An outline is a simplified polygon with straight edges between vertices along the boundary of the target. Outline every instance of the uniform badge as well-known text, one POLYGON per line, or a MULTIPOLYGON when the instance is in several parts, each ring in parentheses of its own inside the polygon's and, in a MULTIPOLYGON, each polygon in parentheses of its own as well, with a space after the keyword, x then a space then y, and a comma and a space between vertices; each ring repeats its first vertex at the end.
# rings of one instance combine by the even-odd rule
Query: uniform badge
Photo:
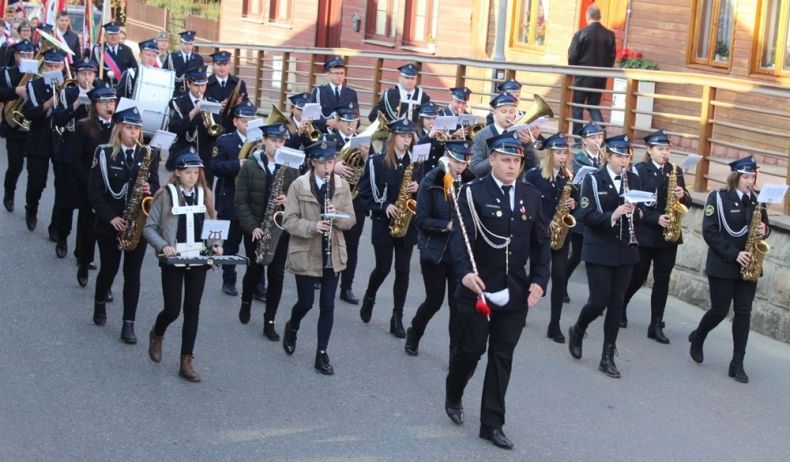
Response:
POLYGON ((212 151, 212 157, 215 157, 219 155, 219 152, 218 147, 215 146, 212 151))
POLYGON ((711 216, 715 213, 715 209, 713 205, 711 204, 707 205, 704 210, 706 216, 711 216))
POLYGON ((580 202, 582 208, 586 208, 588 207, 590 202, 588 197, 582 197, 581 201, 580 202))
POLYGON ((501 210, 497 210, 496 212, 496 216, 499 217, 503 216, 502 215, 502 214, 501 210))
POLYGON ((92 161, 91 168, 91 169, 95 168, 98 164, 98 160, 96 156, 94 156, 92 161))

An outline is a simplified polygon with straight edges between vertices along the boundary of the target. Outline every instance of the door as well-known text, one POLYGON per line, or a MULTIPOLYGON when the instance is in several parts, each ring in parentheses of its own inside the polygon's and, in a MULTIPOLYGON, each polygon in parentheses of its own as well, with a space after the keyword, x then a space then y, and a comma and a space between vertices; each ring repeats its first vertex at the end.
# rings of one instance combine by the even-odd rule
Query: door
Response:
POLYGON ((317 27, 316 46, 320 48, 340 48, 341 20, 342 0, 325 0, 319 2, 317 22, 317 27))

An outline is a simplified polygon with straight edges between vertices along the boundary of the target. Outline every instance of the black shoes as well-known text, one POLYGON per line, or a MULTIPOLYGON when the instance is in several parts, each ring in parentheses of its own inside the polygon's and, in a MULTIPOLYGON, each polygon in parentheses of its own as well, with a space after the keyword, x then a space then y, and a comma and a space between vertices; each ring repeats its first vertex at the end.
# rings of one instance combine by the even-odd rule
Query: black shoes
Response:
POLYGON ((81 266, 78 269, 77 274, 77 278, 78 282, 81 287, 85 287, 88 283, 88 268, 81 266))
POLYGON ((627 314, 626 314, 625 310, 623 310, 622 315, 620 322, 620 328, 627 328, 628 324, 627 314))
POLYGON ((295 350, 295 346, 297 338, 297 330, 290 329, 290 320, 285 325, 284 336, 283 334, 282 344, 283 348, 288 355, 292 355, 295 350))
POLYGON ((608 376, 612 378, 619 378, 622 376, 618 370, 614 361, 614 356, 618 353, 614 344, 605 344, 603 350, 602 358, 599 364, 599 370, 604 373, 608 376))
POLYGON ((66 257, 68 252, 68 247, 67 242, 63 241, 57 243, 55 249, 56 254, 57 258, 62 259, 66 257))
POLYGON ((329 357, 325 351, 317 350, 316 353, 314 368, 320 373, 324 375, 333 375, 334 371, 329 361, 329 357))
POLYGON ((256 287, 255 291, 253 295, 253 298, 257 300, 265 303, 266 301, 266 297, 267 293, 265 288, 261 289, 256 287))
POLYGON ((376 298, 365 295, 362 305, 360 309, 360 317, 363 322, 367 323, 371 320, 374 302, 376 298))
POLYGON ((398 339, 405 338, 406 334, 402 323, 402 309, 398 310, 394 309, 390 322, 390 333, 398 339))
POLYGON ((121 339, 124 343, 129 344, 137 344, 137 339, 134 330, 134 321, 123 321, 123 325, 121 335, 121 339))
POLYGON ((568 343, 569 351, 572 357, 576 359, 581 359, 582 355, 582 343, 585 333, 584 331, 580 331, 576 324, 574 324, 569 328, 568 337, 568 343))
POLYGON ((500 448, 507 449, 513 449, 513 444, 507 437, 500 428, 495 428, 491 427, 481 424, 480 428, 479 437, 488 440, 496 446, 500 448))
POLYGON ((263 335, 271 341, 275 342, 280 340, 280 336, 275 329, 275 325, 274 321, 268 321, 264 320, 263 335))
POLYGON ((3 204, 5 208, 8 212, 13 212, 14 210, 14 197, 13 195, 5 194, 3 200, 3 204))
POLYGON ((339 298, 344 301, 350 304, 355 305, 359 304, 359 299, 355 295, 351 289, 341 289, 339 298))
POLYGON ((238 292, 234 284, 223 284, 223 285, 222 289, 225 294, 231 296, 238 296, 238 292))
POLYGON ((464 422, 464 412, 462 404, 460 401, 456 402, 452 402, 448 400, 445 403, 445 410, 447 415, 454 424, 458 425, 462 425, 464 422))
POLYGON ((93 321, 95 325, 101 326, 105 325, 107 319, 106 314, 106 307, 104 303, 95 303, 94 308, 93 321))
POLYGON ((36 212, 31 212, 30 210, 26 210, 26 215, 25 217, 26 221, 26 225, 29 231, 34 231, 37 225, 37 221, 36 212))
POLYGON ((242 324, 246 324, 250 321, 251 315, 251 302, 242 301, 239 312, 239 319, 242 324))
POLYGON ((95 263, 91 262, 90 264, 89 262, 88 269, 91 270, 97 270, 97 265, 95 263))
POLYGON ((744 353, 735 353, 730 363, 728 375, 733 378, 737 381, 741 383, 748 383, 749 379, 743 368, 743 363, 744 353))
POLYGON ((549 324, 547 331, 547 337, 552 339, 554 342, 562 344, 565 343, 565 337, 562 333, 559 324, 549 324))
POLYGON ((409 327, 406 332, 405 352, 410 356, 418 356, 419 341, 420 339, 413 327, 409 327))
POLYGON ((566 293, 563 298, 563 303, 567 304, 570 303, 570 299, 568 294, 566 293))
POLYGON ((113 302, 114 298, 113 294, 111 289, 109 289, 106 295, 105 300, 105 301, 109 303, 113 302))
POLYGON ((59 240, 59 236, 55 227, 51 224, 48 228, 48 237, 51 242, 57 243, 59 240))
POLYGON ((689 334, 688 340, 691 344, 689 353, 691 357, 694 361, 701 364, 704 360, 703 348, 704 338, 700 338, 696 329, 689 334))
POLYGON ((664 344, 669 344, 670 340, 666 337, 663 331, 662 326, 660 321, 654 321, 648 328, 647 333, 647 337, 654 340, 659 343, 664 344))

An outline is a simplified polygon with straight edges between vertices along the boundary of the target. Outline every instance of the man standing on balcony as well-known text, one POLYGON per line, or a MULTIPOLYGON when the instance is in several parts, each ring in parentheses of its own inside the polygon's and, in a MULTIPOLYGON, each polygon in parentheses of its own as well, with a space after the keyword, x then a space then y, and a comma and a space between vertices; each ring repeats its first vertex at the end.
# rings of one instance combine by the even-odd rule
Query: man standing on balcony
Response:
POLYGON ((382 112, 389 122, 408 116, 415 124, 418 120, 418 114, 417 107, 430 101, 430 97, 424 92, 423 88, 417 85, 417 79, 418 69, 416 65, 409 63, 398 68, 399 72, 399 83, 392 88, 388 89, 382 94, 381 98, 371 111, 368 117, 370 122, 377 120, 379 112, 382 112))
MULTIPOLYGON (((568 51, 568 64, 574 66, 613 67, 616 55, 616 47, 615 34, 600 23, 601 13, 598 6, 591 4, 586 11, 586 18, 587 26, 575 33, 568 51)), ((603 118, 599 106, 602 93, 598 91, 606 88, 606 78, 583 76, 574 76, 573 86, 582 87, 593 91, 573 90, 573 104, 596 106, 587 108, 593 121, 602 122, 603 118)), ((577 133, 584 123, 583 119, 584 107, 573 106, 572 110, 573 124, 573 134, 577 133)))

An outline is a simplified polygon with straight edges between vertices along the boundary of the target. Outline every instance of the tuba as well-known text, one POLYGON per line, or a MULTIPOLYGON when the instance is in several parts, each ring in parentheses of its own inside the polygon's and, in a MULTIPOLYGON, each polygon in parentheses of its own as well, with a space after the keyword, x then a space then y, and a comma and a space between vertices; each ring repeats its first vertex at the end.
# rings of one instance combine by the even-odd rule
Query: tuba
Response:
POLYGON ((564 246, 567 236, 569 230, 576 226, 576 220, 570 212, 570 209, 565 205, 567 201, 571 196, 572 188, 571 174, 564 164, 560 164, 560 170, 567 180, 563 188, 562 193, 556 205, 555 213, 552 219, 556 224, 555 230, 550 230, 550 245, 552 250, 559 250, 564 246))
MULTIPOLYGON (((358 193, 359 180, 364 172, 365 162, 358 148, 351 148, 349 140, 341 149, 337 160, 343 161, 346 166, 352 169, 352 174, 346 180, 350 187, 352 195, 352 199, 356 197, 358 193)), ((382 119, 378 119, 363 131, 356 136, 369 136, 373 137, 378 130, 382 119)))
POLYGON ((514 122, 513 125, 524 125, 532 122, 543 116, 550 117, 554 117, 553 112, 547 102, 542 97, 537 94, 533 94, 534 101, 532 105, 523 113, 521 117, 514 122))
POLYGON ((137 145, 146 152, 137 175, 134 186, 128 199, 126 209, 124 210, 123 219, 125 224, 125 228, 123 232, 119 233, 117 240, 119 250, 128 251, 134 251, 138 246, 141 239, 143 230, 151 205, 152 197, 144 195, 142 188, 143 183, 148 181, 150 173, 150 167, 153 159, 153 155, 150 147, 142 144, 138 140, 137 145))
POLYGON ((677 242, 681 236, 681 226, 684 215, 688 212, 688 208, 679 202, 673 191, 677 186, 677 166, 670 163, 672 169, 669 175, 667 189, 667 196, 665 212, 669 217, 670 223, 663 231, 663 236, 666 242, 677 242))
POLYGON ((397 199, 395 205, 398 211, 397 216, 390 221, 389 229, 390 235, 394 238, 399 238, 403 237, 407 234, 409 227, 411 221, 416 212, 416 200, 413 199, 409 190, 409 185, 412 180, 414 165, 412 162, 405 168, 397 199))
POLYGON ((742 280, 749 282, 757 282, 762 273, 763 262, 766 255, 770 252, 771 248, 765 241, 757 236, 757 231, 762 221, 762 215, 763 205, 758 204, 755 207, 749 227, 747 242, 745 246, 744 250, 750 254, 751 258, 748 265, 741 268, 740 273, 742 280))

